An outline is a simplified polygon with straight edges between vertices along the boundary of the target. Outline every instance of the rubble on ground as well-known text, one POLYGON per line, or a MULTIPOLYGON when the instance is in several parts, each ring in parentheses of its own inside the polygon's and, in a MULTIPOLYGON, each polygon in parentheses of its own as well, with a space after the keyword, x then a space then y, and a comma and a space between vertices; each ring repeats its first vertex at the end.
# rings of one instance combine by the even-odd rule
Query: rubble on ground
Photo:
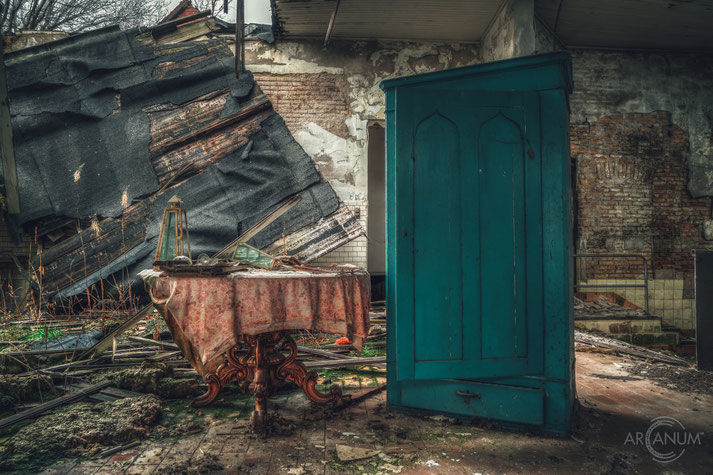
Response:
POLYGON ((647 313, 642 309, 636 309, 613 303, 605 296, 601 295, 591 302, 582 300, 576 297, 574 299, 574 309, 575 319, 580 318, 621 318, 625 319, 636 318, 647 318, 647 313))
POLYGON ((111 447, 147 436, 150 428, 155 423, 160 413, 161 400, 152 394, 135 398, 126 398, 110 403, 102 403, 94 404, 83 402, 60 408, 56 413, 44 416, 18 431, 4 446, 0 460, 0 471, 14 469, 20 467, 24 469, 52 458, 58 459, 66 456, 95 454, 107 447, 111 447))
POLYGON ((137 367, 133 367, 117 371, 108 376, 114 387, 135 392, 156 394, 164 398, 179 398, 192 397, 201 393, 196 378, 180 379, 174 378, 174 369, 164 363, 146 361, 137 367))
POLYGON ((713 395, 713 372, 698 370, 694 368, 686 368, 663 363, 636 362, 631 366, 624 366, 629 374, 642 377, 651 380, 657 385, 676 390, 685 393, 696 393, 709 395, 713 395))

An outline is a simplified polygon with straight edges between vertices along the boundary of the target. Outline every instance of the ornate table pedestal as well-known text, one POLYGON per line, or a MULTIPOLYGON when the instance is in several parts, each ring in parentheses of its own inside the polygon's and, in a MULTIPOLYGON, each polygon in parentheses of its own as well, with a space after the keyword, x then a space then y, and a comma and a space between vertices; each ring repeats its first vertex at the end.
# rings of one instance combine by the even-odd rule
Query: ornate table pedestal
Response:
POLYGON ((240 342, 228 350, 225 355, 225 360, 214 373, 205 374, 204 379, 209 386, 207 392, 193 400, 193 406, 203 406, 212 402, 227 383, 234 381, 255 396, 255 410, 252 414, 251 421, 255 429, 261 430, 266 422, 267 401, 276 389, 276 382, 280 380, 292 381, 303 390, 308 399, 318 404, 341 404, 351 396, 342 396, 342 390, 334 384, 327 395, 316 390, 317 374, 313 371, 308 372, 304 365, 296 360, 298 346, 287 331, 280 331, 255 335, 242 335, 241 339, 248 349, 246 354, 239 355, 238 351, 241 347, 240 342), (288 356, 284 356, 280 350, 289 350, 288 356))

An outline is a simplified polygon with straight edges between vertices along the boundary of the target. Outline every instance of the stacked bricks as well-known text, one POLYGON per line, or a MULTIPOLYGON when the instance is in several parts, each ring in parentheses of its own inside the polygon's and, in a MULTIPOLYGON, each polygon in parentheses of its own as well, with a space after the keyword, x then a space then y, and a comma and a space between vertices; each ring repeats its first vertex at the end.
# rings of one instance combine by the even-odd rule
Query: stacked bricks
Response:
POLYGON ((262 90, 270 99, 274 108, 283 118, 290 131, 294 133, 307 123, 313 122, 328 131, 340 137, 347 137, 349 133, 345 121, 349 114, 348 105, 346 101, 348 85, 344 76, 340 75, 324 73, 314 74, 291 74, 281 75, 277 74, 255 73, 254 77, 262 90))

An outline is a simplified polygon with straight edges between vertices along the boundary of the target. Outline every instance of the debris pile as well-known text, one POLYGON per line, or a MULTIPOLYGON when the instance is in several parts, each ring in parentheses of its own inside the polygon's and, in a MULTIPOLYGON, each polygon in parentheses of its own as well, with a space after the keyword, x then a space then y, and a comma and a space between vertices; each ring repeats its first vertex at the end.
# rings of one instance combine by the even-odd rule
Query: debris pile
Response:
POLYGON ((620 318, 624 319, 643 318, 648 318, 647 313, 642 309, 637 309, 613 303, 605 296, 600 295, 593 301, 585 301, 575 297, 574 300, 574 307, 575 319, 584 318, 620 318))
POLYGON ((575 339, 575 351, 603 353, 622 355, 627 355, 645 360, 656 361, 679 366, 689 367, 692 363, 667 351, 650 349, 630 344, 626 342, 600 335, 586 332, 579 330, 575 330, 574 341, 575 339))
POLYGON ((692 368, 688 368, 669 364, 671 363, 656 363, 641 361, 637 361, 631 366, 625 366, 626 371, 633 376, 639 376, 653 381, 655 384, 684 393, 696 393, 700 394, 713 395, 713 373, 709 371, 702 371, 692 368))
POLYGON ((128 398, 110 403, 77 403, 45 417, 19 430, 4 446, 4 455, 0 462, 0 469, 9 470, 21 467, 25 470, 34 463, 46 462, 47 459, 58 458, 71 455, 97 454, 104 449, 145 437, 160 414, 160 399, 152 395, 146 395, 135 398, 128 398))

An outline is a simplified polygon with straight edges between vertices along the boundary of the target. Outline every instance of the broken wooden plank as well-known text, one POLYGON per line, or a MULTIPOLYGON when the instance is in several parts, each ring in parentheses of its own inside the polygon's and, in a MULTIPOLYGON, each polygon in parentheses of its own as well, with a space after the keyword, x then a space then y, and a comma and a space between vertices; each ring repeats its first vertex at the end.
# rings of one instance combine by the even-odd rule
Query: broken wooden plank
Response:
POLYGON ((29 418, 33 418, 41 415, 48 411, 61 406, 67 404, 77 401, 91 394, 96 393, 109 386, 109 381, 95 384, 76 392, 69 393, 35 407, 6 418, 0 421, 0 429, 4 428, 21 421, 29 418))
POLYGON ((120 335, 125 331, 133 326, 140 320, 144 318, 153 308, 153 304, 149 304, 140 310, 115 330, 111 332, 89 349, 78 357, 77 360, 82 360, 86 358, 93 358, 112 347, 114 338, 120 335))
POLYGON ((102 458, 127 449, 132 448, 140 444, 140 440, 136 440, 131 442, 118 446, 106 449, 98 454, 96 458, 102 458))
POLYGON ((179 349, 178 351, 174 351, 162 353, 157 355, 146 358, 147 361, 151 361, 155 362, 157 361, 161 361, 172 358, 178 356, 183 357, 182 353, 179 349))
POLYGON ((219 118, 189 132, 177 137, 174 136, 168 137, 161 141, 151 142, 150 151, 157 154, 166 152, 191 142, 202 136, 209 134, 218 130, 242 121, 255 114, 272 106, 266 95, 261 95, 250 101, 246 106, 233 116, 225 118, 219 118))
POLYGON ((336 360, 330 360, 312 361, 304 362, 305 367, 309 369, 334 368, 370 365, 377 365, 386 364, 386 356, 381 356, 379 357, 369 357, 344 359, 336 360))
POLYGON ((156 340, 135 336, 128 336, 127 338, 132 341, 140 342, 163 347, 175 349, 178 349, 178 347, 175 343, 163 341, 156 340))
MULTIPOLYGON (((64 363, 48 367, 41 370, 43 371, 53 371, 71 368, 71 367, 88 364, 90 360, 83 361, 73 361, 68 363, 64 363)), ((32 370, 22 373, 18 374, 18 376, 28 376, 34 374, 37 370, 32 369, 32 370)))
POLYGON ((316 348, 301 346, 298 345, 297 349, 301 352, 321 356, 331 359, 343 360, 347 360, 352 359, 352 357, 338 353, 322 350, 316 348))
POLYGON ((204 10, 194 14, 185 16, 150 27, 149 30, 152 34, 159 36, 163 34, 177 30, 179 25, 182 25, 211 15, 211 10, 204 10))
MULTIPOLYGON (((53 378, 53 380, 62 380, 66 383, 58 387, 66 391, 76 392, 90 387, 92 384, 73 374, 67 374, 43 370, 38 370, 40 373, 45 374, 53 378)), ((101 390, 99 394, 103 394, 114 398, 115 400, 120 398, 135 397, 144 395, 144 394, 117 388, 110 386, 101 390)), ((88 396, 91 400, 92 395, 88 396)))
MULTIPOLYGON (((112 397, 116 400, 117 399, 136 397, 143 396, 144 394, 113 387, 110 386, 103 389, 97 394, 101 394, 112 397)), ((91 383, 78 379, 70 384, 63 385, 67 391, 76 392, 84 390, 90 387, 91 383)))
POLYGON ((339 411, 351 406, 357 403, 359 403, 380 393, 387 389, 387 384, 382 384, 374 388, 365 391, 360 394, 356 394, 351 397, 343 402, 342 404, 332 408, 330 408, 331 412, 339 411))
POLYGON ((9 357, 16 357, 39 356, 43 356, 67 354, 73 354, 79 351, 82 351, 86 349, 86 347, 81 348, 64 348, 66 349, 60 348, 48 350, 34 350, 20 351, 0 353, 0 357, 6 356, 9 357))

